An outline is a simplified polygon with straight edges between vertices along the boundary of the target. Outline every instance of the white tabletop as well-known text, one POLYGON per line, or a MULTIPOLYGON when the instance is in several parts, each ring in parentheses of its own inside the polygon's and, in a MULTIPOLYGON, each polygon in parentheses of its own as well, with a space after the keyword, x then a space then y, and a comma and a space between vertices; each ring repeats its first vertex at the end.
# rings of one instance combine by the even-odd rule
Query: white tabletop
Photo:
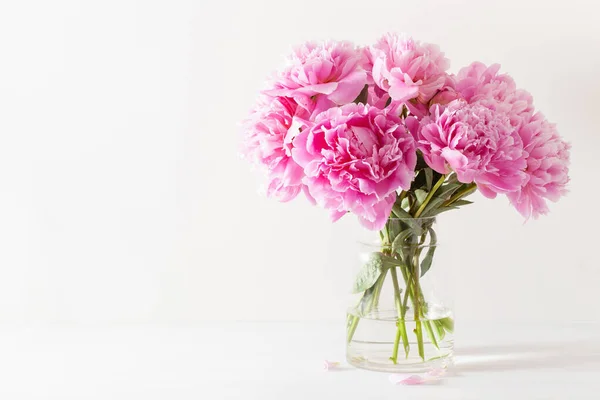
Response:
POLYGON ((175 327, 143 326, 22 328, 0 327, 0 398, 9 400, 24 399, 144 399, 259 399, 264 400, 303 399, 478 399, 600 399, 600 327, 596 324, 527 324, 487 323, 458 325, 456 366, 453 375, 431 385, 409 386, 392 385, 387 374, 359 370, 343 365, 338 369, 327 372, 323 370, 323 360, 344 361, 344 323, 334 323, 220 323, 175 327))

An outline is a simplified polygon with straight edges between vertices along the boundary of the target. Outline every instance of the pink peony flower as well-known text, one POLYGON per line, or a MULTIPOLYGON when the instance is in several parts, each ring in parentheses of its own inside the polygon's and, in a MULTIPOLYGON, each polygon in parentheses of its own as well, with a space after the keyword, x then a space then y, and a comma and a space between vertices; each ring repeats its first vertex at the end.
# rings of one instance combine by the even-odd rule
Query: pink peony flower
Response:
POLYGON ((436 45, 416 42, 411 38, 401 37, 395 34, 386 34, 375 45, 370 48, 370 60, 372 60, 372 76, 375 83, 381 88, 387 91, 393 100, 403 102, 413 99, 420 103, 425 104, 443 87, 446 80, 446 71, 449 67, 449 62, 436 45))
POLYGON ((397 385, 417 385, 431 383, 441 380, 446 374, 446 370, 442 369, 433 369, 423 374, 411 374, 405 373, 393 374, 389 376, 390 382, 397 385))
POLYGON ((455 76, 451 75, 446 75, 445 83, 429 102, 430 105, 436 104, 445 105, 453 101, 461 98, 461 94, 456 91, 456 80, 455 76))
POLYGON ((556 201, 567 192, 566 185, 569 181, 568 170, 570 151, 570 145, 561 139, 556 130, 555 125, 550 123, 539 112, 528 119, 524 120, 519 132, 524 148, 528 155, 526 160, 527 164, 526 173, 527 179, 519 191, 506 194, 511 202, 520 213, 526 218, 532 216, 536 218, 540 215, 545 215, 548 211, 545 199, 556 201))
POLYGON ((495 64, 489 67, 479 62, 474 62, 469 66, 461 69, 457 75, 456 90, 467 102, 471 104, 475 103, 480 104, 495 111, 507 114, 513 126, 519 126, 522 119, 533 112, 533 100, 530 94, 523 90, 517 89, 514 81, 508 74, 498 74, 501 65, 495 64))
POLYGON ((302 130, 293 141, 292 157, 303 168, 306 176, 303 180, 317 203, 332 211, 332 217, 335 221, 349 211, 355 213, 364 227, 375 230, 383 229, 396 198, 396 190, 400 188, 408 189, 413 178, 416 164, 416 145, 414 139, 406 130, 400 119, 384 110, 366 105, 354 103, 331 109, 318 115, 312 127, 308 130, 302 130))
POLYGON ((523 150, 523 142, 504 114, 497 113, 481 105, 469 105, 461 100, 455 100, 445 107, 434 105, 430 116, 423 119, 419 127, 418 136, 419 149, 423 152, 425 160, 430 167, 440 173, 449 173, 452 169, 456 174, 459 181, 465 183, 476 182, 479 189, 487 197, 493 198, 498 193, 508 193, 519 189, 525 180, 526 154, 523 150))
POLYGON ((272 196, 283 202, 288 201, 296 197, 303 188, 302 179, 304 175, 303 169, 291 158, 292 146, 289 131, 298 131, 299 127, 294 124, 294 117, 299 108, 292 99, 282 97, 260 98, 257 107, 246 122, 246 134, 243 153, 266 170, 269 181, 267 195, 272 196))
POLYGON ((289 59, 289 66, 282 71, 273 83, 273 88, 264 92, 268 95, 291 97, 299 104, 310 112, 316 114, 333 106, 346 104, 355 100, 367 82, 367 75, 363 66, 365 61, 363 53, 352 44, 348 42, 331 42, 317 43, 309 42, 295 49, 289 59))

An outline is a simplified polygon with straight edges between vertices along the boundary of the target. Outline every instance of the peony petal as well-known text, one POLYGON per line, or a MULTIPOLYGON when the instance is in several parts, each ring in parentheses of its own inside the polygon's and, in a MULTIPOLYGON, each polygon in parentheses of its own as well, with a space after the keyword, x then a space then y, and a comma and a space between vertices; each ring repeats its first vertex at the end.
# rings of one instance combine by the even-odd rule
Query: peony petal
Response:
POLYGON ((393 374, 389 376, 390 382, 394 384, 415 385, 423 384, 436 381, 440 379, 446 375, 446 370, 441 368, 433 369, 429 371, 422 375, 403 373, 405 374, 393 374))
POLYGON ((318 94, 322 94, 329 95, 335 91, 338 86, 338 82, 331 82, 327 83, 323 83, 305 86, 297 89, 293 92, 312 96, 318 94))
MULTIPOLYGON (((464 168, 468 163, 467 157, 457 150, 448 148, 447 147, 442 150, 441 155, 447 162, 450 167, 454 170, 459 170, 464 168)), ((471 183, 469 182, 462 182, 465 183, 471 183)))
POLYGON ((311 114, 310 119, 314 120, 319 114, 328 110, 336 105, 328 96, 324 95, 316 95, 316 101, 313 106, 313 110, 311 114))
POLYGON ((329 94, 328 98, 336 104, 341 105, 352 102, 356 99, 366 84, 367 78, 366 71, 358 70, 352 73, 347 77, 340 81, 335 91, 329 94))
POLYGON ((285 168, 283 172, 282 180, 285 185, 299 185, 304 177, 304 172, 302 168, 292 160, 288 158, 285 168))
POLYGON ((418 118, 422 118, 428 115, 429 111, 428 107, 424 104, 417 102, 416 104, 410 101, 405 104, 409 110, 411 115, 412 115, 418 118))
POLYGON ((301 186, 287 186, 282 183, 279 179, 273 179, 270 183, 267 189, 267 197, 273 197, 282 202, 287 202, 295 198, 301 190, 301 186))
POLYGON ((492 199, 496 198, 497 194, 496 192, 492 190, 486 185, 482 184, 478 184, 477 187, 478 189, 484 197, 491 199, 492 199))
POLYGON ((316 200, 314 198, 310 193, 307 186, 306 185, 302 185, 302 190, 310 204, 315 205, 317 204, 316 200))
POLYGON ((389 375, 389 381, 394 384, 397 384, 406 379, 412 376, 414 374, 402 373, 397 373, 389 375))
POLYGON ((417 118, 410 116, 408 116, 404 121, 407 128, 409 132, 415 139, 419 128, 420 123, 417 118))
POLYGON ((330 216, 330 218, 332 222, 336 222, 340 219, 345 215, 348 213, 345 211, 332 210, 330 216))
POLYGON ((390 382, 397 385, 399 384, 406 385, 416 385, 423 384, 427 382, 427 380, 418 375, 406 374, 392 374, 389 378, 390 382))
POLYGON ((401 81, 397 80, 393 80, 390 84, 390 88, 388 92, 390 94, 391 98, 397 101, 405 101, 413 98, 417 96, 419 90, 417 86, 410 86, 401 81))
POLYGON ((400 382, 400 384, 407 385, 418 385, 423 384, 427 382, 427 380, 417 375, 414 375, 400 382))
POLYGON ((331 361, 325 360, 323 365, 323 369, 326 371, 329 371, 337 368, 340 364, 340 362, 335 361, 331 361))
POLYGON ((372 206, 372 210, 375 215, 375 218, 370 218, 364 215, 359 215, 359 221, 361 225, 371 230, 381 230, 385 225, 389 217, 397 196, 396 192, 393 192, 383 200, 378 202, 372 206))

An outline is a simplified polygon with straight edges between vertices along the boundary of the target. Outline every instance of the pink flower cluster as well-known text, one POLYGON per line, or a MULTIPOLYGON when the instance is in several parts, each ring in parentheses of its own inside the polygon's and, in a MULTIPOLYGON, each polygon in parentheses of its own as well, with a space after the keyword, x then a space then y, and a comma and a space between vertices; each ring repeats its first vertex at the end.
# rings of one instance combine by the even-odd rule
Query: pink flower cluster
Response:
POLYGON ((387 34, 370 47, 359 48, 348 42, 307 43, 295 49, 289 58, 287 66, 276 75, 263 92, 246 125, 245 153, 265 169, 269 180, 268 194, 284 202, 292 199, 302 192, 312 201, 329 210, 334 221, 349 212, 358 216, 362 224, 371 229, 381 229, 389 216, 399 190, 409 190, 414 177, 418 157, 422 157, 430 168, 442 174, 453 172, 461 183, 473 183, 488 198, 504 193, 522 215, 536 217, 547 212, 546 199, 555 201, 565 193, 568 180, 569 145, 560 138, 554 126, 534 111, 531 95, 518 88, 508 75, 498 73, 499 65, 486 66, 477 62, 452 75, 448 73, 449 63, 437 46, 394 34, 387 34))
POLYGON ((536 217, 548 213, 546 199, 556 201, 566 193, 566 186, 569 180, 568 171, 570 145, 560 138, 555 129, 540 113, 534 111, 532 96, 527 92, 517 88, 513 79, 505 74, 498 74, 499 65, 487 67, 481 63, 476 62, 460 70, 454 81, 454 86, 446 89, 448 98, 455 98, 447 103, 432 104, 430 114, 421 119, 417 133, 418 146, 431 168, 439 172, 455 171, 459 181, 466 183, 475 182, 480 192, 487 197, 493 198, 499 193, 506 194, 510 201, 525 218, 536 217))

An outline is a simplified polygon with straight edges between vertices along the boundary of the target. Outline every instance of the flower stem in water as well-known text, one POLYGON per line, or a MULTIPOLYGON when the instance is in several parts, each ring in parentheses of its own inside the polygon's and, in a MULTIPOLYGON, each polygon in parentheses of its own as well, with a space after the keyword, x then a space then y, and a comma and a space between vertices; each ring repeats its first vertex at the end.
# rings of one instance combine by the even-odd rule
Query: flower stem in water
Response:
POLYGON ((394 299, 398 315, 396 336, 395 338, 392 356, 390 358, 395 365, 397 362, 400 338, 402 340, 406 356, 408 356, 409 350, 409 345, 406 331, 405 318, 405 308, 400 300, 401 292, 399 286, 396 268, 395 267, 390 269, 394 290, 394 299))

